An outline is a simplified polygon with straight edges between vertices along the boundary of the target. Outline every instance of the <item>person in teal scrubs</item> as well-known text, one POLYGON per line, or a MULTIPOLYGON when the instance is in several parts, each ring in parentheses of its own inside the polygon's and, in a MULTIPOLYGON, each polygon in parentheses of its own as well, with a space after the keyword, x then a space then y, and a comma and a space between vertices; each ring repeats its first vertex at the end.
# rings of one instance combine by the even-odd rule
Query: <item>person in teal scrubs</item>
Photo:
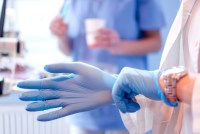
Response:
MULTIPOLYGON (((60 14, 53 19, 50 25, 50 31, 58 38, 60 50, 66 54, 71 54, 74 61, 82 61, 97 66, 102 69, 106 69, 114 73, 118 73, 124 66, 141 69, 148 69, 147 64, 147 54, 158 50, 161 46, 160 30, 164 23, 164 19, 163 14, 156 0, 67 0, 63 6, 60 14), (106 27, 98 30, 95 38, 96 42, 93 48, 88 48, 86 41, 86 35, 84 21, 89 18, 99 18, 105 20, 106 24, 106 27)), ((127 132, 120 117, 120 115, 117 109, 113 104, 109 106, 106 106, 87 112, 80 113, 67 117, 67 122, 75 127, 74 133, 79 134, 104 134, 108 131, 115 133, 126 134, 127 132)))

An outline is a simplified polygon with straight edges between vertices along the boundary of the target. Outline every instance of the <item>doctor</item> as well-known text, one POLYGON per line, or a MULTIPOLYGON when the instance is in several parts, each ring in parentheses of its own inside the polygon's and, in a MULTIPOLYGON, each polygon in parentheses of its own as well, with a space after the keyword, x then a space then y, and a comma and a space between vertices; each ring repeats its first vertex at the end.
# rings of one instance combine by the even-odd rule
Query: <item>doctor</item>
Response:
POLYGON ((60 77, 40 80, 26 81, 19 83, 18 86, 22 88, 41 89, 37 91, 33 91, 22 94, 21 99, 27 101, 37 101, 26 106, 28 111, 38 111, 58 107, 63 107, 60 110, 45 114, 38 117, 38 120, 45 121, 52 120, 85 110, 92 109, 97 107, 115 102, 118 107, 123 113, 138 111, 136 116, 130 113, 123 115, 124 119, 124 122, 131 133, 142 133, 152 129, 152 133, 158 134, 162 133, 167 134, 175 134, 184 133, 188 134, 193 133, 200 133, 200 129, 199 125, 200 119, 199 113, 200 99, 199 95, 200 91, 200 74, 198 74, 200 70, 200 30, 195 30, 200 28, 199 22, 200 22, 200 0, 183 0, 177 16, 171 29, 166 43, 161 62, 160 69, 155 71, 148 71, 129 68, 124 68, 117 77, 108 74, 95 67, 82 63, 76 63, 56 64, 44 66, 46 70, 53 73, 67 72, 72 74, 60 77), (178 67, 180 65, 184 65, 186 69, 178 67), (169 69, 174 66, 178 66, 176 69, 169 69), (142 94, 146 97, 139 97, 138 94, 142 94), (101 100, 96 96, 102 96, 101 100), (73 95, 74 98, 70 99, 73 95), (131 99, 135 96, 134 100, 131 99))
MULTIPOLYGON (((178 98, 179 100, 188 103, 180 103, 176 108, 169 107, 161 102, 155 102, 144 100, 140 102, 144 107, 137 114, 139 119, 144 119, 143 125, 147 128, 153 128, 153 133, 158 134, 162 133, 166 134, 170 133, 174 134, 181 133, 191 134, 190 133, 200 132, 196 124, 200 121, 197 113, 200 111, 195 106, 199 106, 199 100, 198 93, 199 87, 197 88, 199 82, 198 73, 200 73, 200 31, 196 30, 200 28, 199 24, 200 20, 200 0, 183 0, 176 18, 172 27, 169 33, 168 37, 162 57, 160 67, 160 72, 154 72, 152 79, 148 76, 152 73, 145 73, 132 70, 128 70, 135 75, 129 76, 124 74, 128 74, 126 69, 122 70, 117 83, 115 84, 120 83, 120 79, 125 76, 129 78, 130 82, 129 84, 134 84, 131 81, 141 81, 142 86, 142 80, 144 85, 149 85, 144 88, 140 87, 135 89, 143 89, 145 90, 141 91, 143 95, 152 95, 146 89, 154 89, 149 86, 157 86, 158 84, 156 80, 160 79, 161 81, 160 85, 164 85, 165 89, 164 92, 168 98, 164 101, 165 97, 161 97, 163 101, 170 105, 176 106, 177 103, 173 104, 169 103, 174 99, 169 99, 168 95, 166 88, 168 87, 167 83, 163 83, 164 79, 163 74, 169 76, 169 71, 165 71, 175 66, 184 66, 189 74, 185 75, 178 79, 174 87, 174 91, 175 93, 172 98, 178 98), (148 122, 149 118, 152 119, 152 126, 144 125, 148 122), (135 74, 141 76, 136 79, 135 74), (144 113, 150 110, 150 114, 146 114, 144 113), (155 82, 148 82, 153 79, 155 82), (144 82, 148 80, 147 84, 144 82), (187 91, 183 90, 187 89, 187 91), (168 99, 171 101, 167 101, 168 99)), ((119 101, 116 97, 119 92, 121 88, 119 88, 116 84, 113 90, 113 98, 119 107, 123 112, 123 108, 119 105, 119 101)), ((181 76, 186 71, 183 69, 179 69, 175 70, 173 68, 171 73, 181 76)), ((158 99, 157 96, 148 96, 149 98, 154 99, 158 99)), ((125 118, 133 118, 129 113, 125 118)), ((133 126, 136 122, 129 123, 133 126)), ((132 85, 134 88, 138 86, 132 85)), ((167 78, 168 82, 171 81, 167 78)), ((124 121, 125 123, 128 121, 124 121)))

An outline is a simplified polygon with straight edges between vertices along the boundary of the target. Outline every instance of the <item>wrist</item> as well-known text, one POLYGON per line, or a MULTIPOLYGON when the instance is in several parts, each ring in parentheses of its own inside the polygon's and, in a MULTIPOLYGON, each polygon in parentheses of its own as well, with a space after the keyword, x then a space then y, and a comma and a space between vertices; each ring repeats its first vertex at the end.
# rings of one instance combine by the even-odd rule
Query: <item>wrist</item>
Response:
POLYGON ((178 86, 181 80, 187 76, 187 72, 185 68, 181 66, 177 67, 174 67, 170 69, 163 71, 162 74, 159 79, 159 83, 162 91, 162 100, 167 104, 171 106, 176 106, 178 105, 178 101, 180 101, 180 100, 177 93, 178 86))
POLYGON ((127 53, 127 48, 128 50, 127 45, 127 41, 121 40, 119 40, 118 43, 114 44, 112 48, 112 54, 117 55, 126 55, 127 53))
MULTIPOLYGON (((191 104, 192 92, 193 87, 195 82, 196 77, 197 76, 193 74, 189 74, 185 76, 177 82, 177 85, 175 91, 176 89, 176 94, 178 101, 188 103, 186 104, 191 104)), ((159 83, 162 91, 164 94, 165 90, 165 86, 164 81, 162 78, 162 77, 159 78, 159 83)))
POLYGON ((160 90, 159 94, 161 101, 162 101, 169 106, 175 107, 179 105, 178 104, 177 102, 172 102, 167 99, 165 93, 165 87, 166 89, 165 85, 164 80, 162 76, 160 76, 158 80, 160 88, 160 90))
POLYGON ((160 75, 158 82, 159 81, 160 88, 163 93, 164 93, 165 85, 164 86, 164 81, 160 75))
POLYGON ((94 101, 98 101, 94 103, 98 104, 98 106, 102 106, 100 105, 104 106, 103 105, 113 104, 114 102, 112 98, 112 91, 108 90, 110 91, 104 90, 97 92, 92 95, 94 101))

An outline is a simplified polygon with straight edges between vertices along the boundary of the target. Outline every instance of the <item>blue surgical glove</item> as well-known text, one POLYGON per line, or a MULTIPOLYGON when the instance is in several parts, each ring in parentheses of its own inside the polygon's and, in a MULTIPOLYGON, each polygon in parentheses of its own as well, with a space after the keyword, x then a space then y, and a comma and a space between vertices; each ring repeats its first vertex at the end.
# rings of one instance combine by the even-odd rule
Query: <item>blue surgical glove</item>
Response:
POLYGON ((72 63, 46 65, 44 69, 51 73, 70 73, 72 74, 49 78, 38 80, 31 80, 20 82, 17 86, 21 88, 30 89, 39 89, 35 91, 26 92, 21 95, 20 99, 24 101, 37 101, 28 105, 26 109, 29 111, 38 111, 61 107, 61 109, 45 114, 39 116, 38 119, 40 121, 46 121, 53 120, 59 118, 76 113, 93 109, 100 106, 113 103, 112 96, 111 97, 112 88, 116 79, 117 78, 93 66, 86 64, 78 62, 70 62, 72 63))
POLYGON ((113 87, 112 94, 113 99, 117 106, 123 113, 129 112, 133 112, 137 109, 136 108, 140 109, 139 104, 135 101, 133 99, 136 95, 141 94, 145 96, 150 99, 157 100, 161 100, 163 101, 170 106, 177 106, 177 103, 169 102, 165 97, 163 92, 162 91, 158 81, 161 73, 159 70, 154 71, 150 71, 135 69, 126 67, 124 68, 123 68, 118 77, 113 87))

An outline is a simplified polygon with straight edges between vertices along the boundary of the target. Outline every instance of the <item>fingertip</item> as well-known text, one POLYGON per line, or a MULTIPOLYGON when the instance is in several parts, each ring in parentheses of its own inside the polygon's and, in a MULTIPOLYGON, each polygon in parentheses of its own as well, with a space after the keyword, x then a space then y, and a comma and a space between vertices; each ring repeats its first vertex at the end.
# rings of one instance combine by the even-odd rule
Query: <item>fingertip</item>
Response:
POLYGON ((54 120, 54 118, 53 118, 47 113, 48 114, 39 115, 37 118, 38 121, 44 122, 54 120))
POLYGON ((20 88, 23 88, 24 84, 24 82, 19 82, 19 84, 18 82, 16 86, 20 88))
POLYGON ((26 111, 32 112, 34 110, 30 107, 30 103, 29 105, 27 105, 25 109, 26 109, 26 111))
POLYGON ((49 65, 45 65, 44 68, 44 70, 48 71, 49 69, 49 65))
POLYGON ((20 94, 18 98, 22 101, 32 101, 29 94, 33 92, 25 92, 21 94, 20 94))
POLYGON ((19 97, 19 98, 21 101, 25 101, 26 100, 24 95, 22 93, 19 97))
POLYGON ((43 122, 50 121, 47 119, 42 117, 42 115, 41 115, 37 117, 37 120, 43 122))
POLYGON ((35 80, 26 80, 21 82, 20 82, 15 85, 19 88, 28 89, 38 89, 36 88, 37 86, 36 87, 34 86, 35 82, 38 82, 35 80))
POLYGON ((25 110, 31 112, 33 111, 31 107, 30 106, 26 106, 25 110))
POLYGON ((43 104, 38 102, 34 102, 29 104, 28 104, 26 108, 26 110, 30 112, 41 111, 43 110, 43 104))

